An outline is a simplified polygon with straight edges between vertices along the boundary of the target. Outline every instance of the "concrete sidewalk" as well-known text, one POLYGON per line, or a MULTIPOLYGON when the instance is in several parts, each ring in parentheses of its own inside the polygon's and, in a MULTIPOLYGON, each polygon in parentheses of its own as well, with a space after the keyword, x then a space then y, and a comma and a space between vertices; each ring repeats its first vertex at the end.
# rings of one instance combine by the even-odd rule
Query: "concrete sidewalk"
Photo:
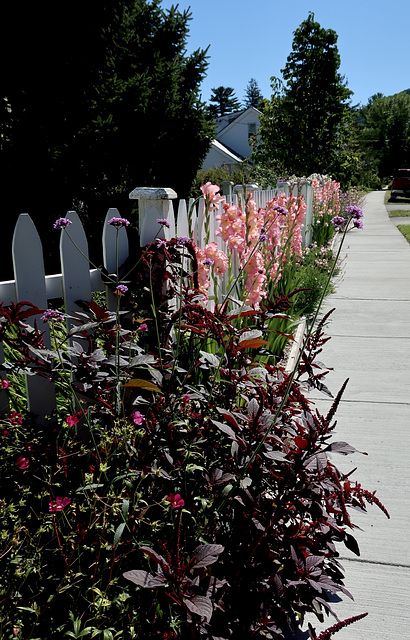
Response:
MULTIPOLYGON (((354 602, 344 596, 342 601, 334 604, 334 609, 341 620, 368 611, 367 617, 337 633, 334 637, 340 640, 404 640, 410 637, 410 323, 410 246, 389 218, 384 202, 384 193, 380 191, 368 194, 364 210, 364 229, 349 231, 341 255, 345 257, 341 276, 335 287, 336 291, 326 302, 325 310, 336 307, 326 331, 332 338, 325 346, 320 358, 327 366, 335 368, 328 375, 326 384, 335 396, 346 377, 350 380, 336 416, 337 424, 334 439, 345 441, 369 455, 334 456, 335 465, 346 472, 358 467, 352 478, 369 491, 377 490, 377 496, 390 512, 390 520, 374 505, 369 505, 367 515, 351 510, 352 519, 362 530, 353 531, 362 552, 359 558, 342 546, 338 548, 345 571, 345 586, 354 595, 354 602)), ((320 410, 325 411, 331 401, 319 394, 313 394, 320 410)), ((318 633, 336 622, 331 616, 322 625, 309 618, 318 633)))

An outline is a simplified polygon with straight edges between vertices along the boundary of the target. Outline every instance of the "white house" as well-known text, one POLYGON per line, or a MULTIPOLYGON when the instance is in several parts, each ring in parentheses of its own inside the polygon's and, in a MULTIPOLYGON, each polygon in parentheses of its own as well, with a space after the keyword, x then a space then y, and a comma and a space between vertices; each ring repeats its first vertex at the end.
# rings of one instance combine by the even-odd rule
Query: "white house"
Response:
POLYGON ((256 135, 259 128, 259 121, 260 111, 254 107, 248 107, 247 109, 222 116, 217 119, 217 127, 216 138, 212 142, 211 147, 202 165, 202 169, 207 169, 222 165, 230 167, 240 163, 246 159, 250 159, 252 151, 249 141, 251 135, 256 135))

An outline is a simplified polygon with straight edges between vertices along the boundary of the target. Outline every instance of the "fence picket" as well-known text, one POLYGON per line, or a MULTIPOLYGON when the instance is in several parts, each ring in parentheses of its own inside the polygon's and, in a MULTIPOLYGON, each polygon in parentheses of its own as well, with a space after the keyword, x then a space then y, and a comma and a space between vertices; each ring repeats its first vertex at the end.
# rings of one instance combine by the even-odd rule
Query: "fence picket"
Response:
MULTIPOLYGON (((13 262, 16 285, 17 302, 29 301, 45 312, 48 306, 46 290, 44 266, 42 245, 34 223, 28 214, 21 214, 18 219, 13 236, 12 249, 13 262)), ((51 413, 55 405, 55 396, 54 385, 46 379, 39 376, 25 376, 29 411, 40 419, 51 413)), ((51 346, 48 325, 44 325, 44 332, 43 340, 47 347, 51 346)), ((35 315, 26 322, 33 327, 35 315)))
MULTIPOLYGON (((62 274, 65 309, 66 313, 70 314, 80 309, 76 304, 76 300, 81 300, 90 301, 92 290, 90 276, 90 267, 88 259, 88 244, 84 229, 76 211, 68 211, 67 216, 73 223, 61 233, 60 246, 60 254, 62 274)), ((76 324, 69 318, 67 322, 68 332, 76 324)))
MULTIPOLYGON (((118 210, 115 208, 110 208, 107 213, 105 218, 102 237, 103 247, 103 263, 105 268, 109 274, 117 274, 121 267, 125 262, 129 255, 129 245, 127 232, 125 227, 117 228, 107 222, 114 217, 120 217, 118 210)), ((108 308, 113 312, 116 308, 117 300, 113 292, 113 288, 106 284, 106 292, 108 308)))

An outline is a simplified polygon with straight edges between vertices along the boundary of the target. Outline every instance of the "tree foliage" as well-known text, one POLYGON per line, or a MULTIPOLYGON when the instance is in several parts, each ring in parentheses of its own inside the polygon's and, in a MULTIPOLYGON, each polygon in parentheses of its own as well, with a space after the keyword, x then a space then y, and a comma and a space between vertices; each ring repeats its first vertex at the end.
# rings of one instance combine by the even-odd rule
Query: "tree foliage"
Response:
POLYGON ((10 3, 3 10, 3 21, 9 26, 2 40, 2 59, 12 61, 4 67, 0 113, 1 151, 4 183, 3 196, 11 228, 19 212, 29 212, 42 232, 50 228, 51 221, 71 208, 80 209, 86 222, 94 223, 103 217, 109 206, 117 206, 125 216, 132 208, 127 194, 136 186, 161 186, 174 188, 180 196, 186 195, 197 170, 208 149, 213 132, 206 107, 199 99, 199 86, 206 73, 206 51, 200 49, 187 56, 186 44, 191 13, 173 8, 163 11, 159 0, 121 0, 116 3, 74 0, 69 3, 44 3, 26 6, 23 12, 20 4, 10 3))
POLYGON ((212 94, 210 100, 210 106, 209 108, 212 115, 216 117, 225 115, 231 113, 240 109, 240 102, 236 96, 233 88, 229 87, 220 86, 212 89, 212 94))
POLYGON ((366 105, 359 110, 357 116, 357 135, 363 154, 363 161, 366 166, 371 168, 373 174, 383 179, 394 174, 397 169, 410 166, 410 96, 408 92, 404 91, 397 94, 386 97, 379 93, 371 97, 366 105))
POLYGON ((334 30, 322 28, 314 19, 314 14, 310 12, 308 18, 295 30, 292 50, 282 71, 283 81, 272 77, 272 97, 262 103, 261 127, 259 131, 261 139, 257 149, 256 159, 266 164, 275 165, 287 174, 308 175, 315 172, 335 173, 348 156, 345 145, 348 129, 347 125, 350 111, 348 103, 351 93, 339 72, 340 60, 337 45, 337 35, 334 30))
POLYGON ((245 91, 245 96, 244 103, 246 108, 251 107, 259 108, 260 104, 263 99, 263 96, 260 90, 259 86, 257 82, 253 77, 249 81, 245 91))

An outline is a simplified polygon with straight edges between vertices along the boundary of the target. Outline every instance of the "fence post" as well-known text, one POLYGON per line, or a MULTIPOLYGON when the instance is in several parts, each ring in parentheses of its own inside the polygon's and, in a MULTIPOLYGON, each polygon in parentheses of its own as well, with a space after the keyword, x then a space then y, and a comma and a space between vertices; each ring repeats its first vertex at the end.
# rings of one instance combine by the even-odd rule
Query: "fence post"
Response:
POLYGON ((177 195, 175 191, 169 188, 136 187, 129 195, 130 199, 138 200, 139 214, 139 224, 140 246, 145 246, 157 238, 163 238, 168 240, 175 236, 175 216, 171 200, 176 199, 177 195), (157 219, 163 219, 167 220, 169 227, 157 224, 157 219))
MULTIPOLYGON (((13 267, 15 276, 17 301, 28 301, 37 306, 41 311, 48 308, 42 246, 35 225, 28 214, 20 214, 14 232, 12 244, 13 267)), ((36 416, 37 420, 41 420, 55 409, 55 396, 54 385, 46 379, 36 375, 34 376, 26 376, 26 386, 29 411, 36 416)), ((45 332, 43 338, 46 346, 50 348, 49 326, 44 325, 45 332)), ((34 326, 34 316, 27 320, 27 324, 34 326)))

